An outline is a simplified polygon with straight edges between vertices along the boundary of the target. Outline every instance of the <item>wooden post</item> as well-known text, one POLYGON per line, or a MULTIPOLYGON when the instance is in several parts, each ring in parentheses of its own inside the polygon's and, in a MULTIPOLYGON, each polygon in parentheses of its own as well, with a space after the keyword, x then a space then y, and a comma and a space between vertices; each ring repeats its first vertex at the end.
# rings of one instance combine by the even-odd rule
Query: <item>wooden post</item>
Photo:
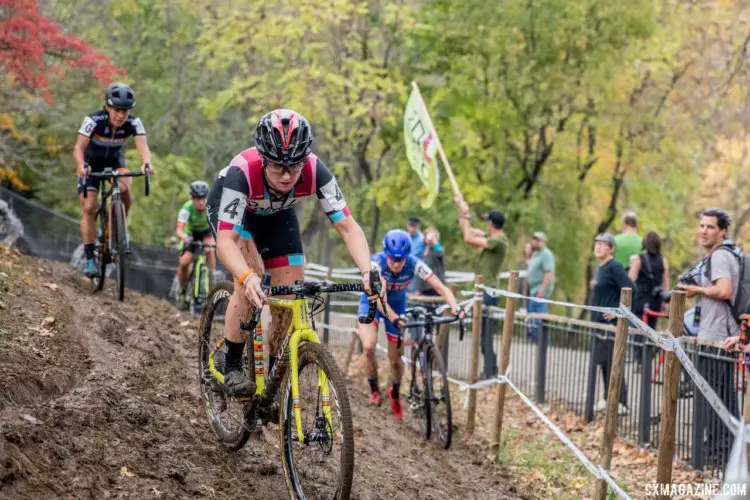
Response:
MULTIPOLYGON (((671 484, 672 468, 675 444, 676 419, 680 371, 680 363, 676 356, 673 352, 667 352, 664 375, 664 385, 660 427, 657 466, 657 477, 656 482, 660 484, 671 484)), ((671 296, 668 329, 675 338, 680 337, 683 331, 686 294, 680 291, 672 291, 671 296)), ((657 498, 664 500, 670 499, 670 495, 662 495, 657 498)))
MULTIPOLYGON (((624 364, 627 348, 627 341, 629 322, 627 318, 619 317, 617 322, 612 363, 607 398, 607 406, 606 410, 603 435, 601 444, 599 461, 600 465, 605 471, 609 472, 611 464, 613 446, 616 433, 624 364)), ((595 500, 605 500, 608 492, 608 486, 604 479, 596 480, 595 500)), ((632 297, 632 288, 622 288, 619 302, 630 309, 632 297)))
POLYGON ((346 356, 344 361, 343 370, 343 375, 348 378, 348 373, 350 364, 358 338, 358 335, 354 332, 352 332, 351 339, 346 356))
MULTIPOLYGON (((474 291, 475 301, 473 305, 472 326, 472 346, 471 355, 470 376, 469 380, 470 384, 474 384, 478 381, 480 348, 481 340, 483 301, 484 290, 480 288, 484 281, 484 277, 478 274, 475 278, 475 284, 474 291)), ((476 389, 469 389, 467 423, 467 435, 470 436, 474 433, 476 412, 476 389)))
MULTIPOLYGON (((323 337, 323 344, 327 346, 329 345, 329 340, 330 335, 328 326, 330 321, 330 311, 329 307, 330 299, 331 294, 324 294, 325 306, 323 322, 324 322, 323 337)), ((328 267, 325 279, 326 281, 330 281, 332 276, 332 268, 328 267)))
MULTIPOLYGON (((505 316, 503 324, 501 352, 499 354, 499 367, 500 374, 505 374, 509 367, 514 323, 514 318, 517 299, 513 297, 508 297, 505 309, 505 316)), ((493 458, 498 456, 503 419, 506 390, 506 384, 498 384, 497 395, 497 402, 494 425, 492 430, 491 445, 491 450, 493 458)), ((519 273, 516 271, 512 271, 509 278, 508 290, 513 293, 516 293, 518 288, 518 279, 519 273)))

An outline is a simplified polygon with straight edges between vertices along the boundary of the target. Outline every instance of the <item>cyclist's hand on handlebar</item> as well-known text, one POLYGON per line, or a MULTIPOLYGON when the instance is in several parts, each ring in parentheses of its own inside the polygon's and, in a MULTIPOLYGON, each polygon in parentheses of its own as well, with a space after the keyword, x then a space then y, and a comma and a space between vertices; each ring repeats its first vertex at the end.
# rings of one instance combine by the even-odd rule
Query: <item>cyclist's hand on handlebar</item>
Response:
POLYGON ((465 319, 466 317, 466 312, 464 309, 460 308, 458 308, 457 312, 454 312, 455 315, 461 320, 465 319))
POLYGON ((76 171, 76 176, 80 178, 84 178, 88 177, 88 171, 89 173, 88 165, 84 163, 83 165, 79 166, 77 166, 76 171))
POLYGON ((390 320, 393 325, 397 328, 399 329, 403 329, 406 325, 407 321, 406 317, 402 315, 397 315, 399 316, 396 316, 390 320))
POLYGON ((367 295, 369 299, 373 300, 377 296, 383 297, 385 288, 385 281, 384 279, 377 270, 369 270, 362 273, 362 282, 364 291, 367 295), (374 289, 373 284, 370 279, 377 276, 380 282, 380 293, 374 289))
POLYGON ((145 175, 153 175, 154 171, 153 167, 148 163, 143 163, 141 166, 141 172, 145 175))
POLYGON ((267 300, 267 297, 264 292, 261 285, 262 281, 260 276, 255 273, 251 273, 244 281, 243 285, 245 296, 251 303, 254 307, 262 307, 267 300))

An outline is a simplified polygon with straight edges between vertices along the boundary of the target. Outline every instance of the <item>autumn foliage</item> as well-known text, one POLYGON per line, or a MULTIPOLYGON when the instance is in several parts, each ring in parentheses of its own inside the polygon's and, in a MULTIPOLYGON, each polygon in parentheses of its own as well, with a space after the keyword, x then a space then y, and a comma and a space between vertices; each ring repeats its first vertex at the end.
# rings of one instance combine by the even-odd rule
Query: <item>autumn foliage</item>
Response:
POLYGON ((109 61, 107 57, 93 49, 90 45, 80 38, 64 34, 59 26, 42 15, 35 0, 0 0, 0 67, 18 83, 28 88, 41 91, 47 100, 51 99, 49 92, 50 78, 61 76, 67 68, 90 72, 95 79, 102 83, 108 83, 114 75, 125 73, 109 61))

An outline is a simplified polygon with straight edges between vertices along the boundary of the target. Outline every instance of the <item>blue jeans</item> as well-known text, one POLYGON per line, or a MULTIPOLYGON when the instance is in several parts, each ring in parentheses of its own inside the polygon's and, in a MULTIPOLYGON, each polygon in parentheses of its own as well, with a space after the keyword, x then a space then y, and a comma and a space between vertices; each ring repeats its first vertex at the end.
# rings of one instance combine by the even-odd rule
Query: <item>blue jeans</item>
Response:
MULTIPOLYGON (((533 342, 537 342, 539 337, 539 332, 541 327, 542 321, 541 319, 531 319, 529 322, 527 332, 527 339, 533 342)), ((528 313, 547 313, 549 304, 545 302, 540 302, 529 298, 527 308, 528 313)))

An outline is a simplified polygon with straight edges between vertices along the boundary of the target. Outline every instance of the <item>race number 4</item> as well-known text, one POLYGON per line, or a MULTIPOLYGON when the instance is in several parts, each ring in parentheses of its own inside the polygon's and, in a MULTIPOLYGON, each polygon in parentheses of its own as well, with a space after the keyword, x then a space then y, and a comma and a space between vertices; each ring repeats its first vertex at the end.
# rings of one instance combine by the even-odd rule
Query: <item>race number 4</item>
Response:
POLYGON ((224 213, 228 214, 229 218, 234 219, 237 217, 239 210, 239 200, 237 197, 226 206, 223 211, 224 213))

